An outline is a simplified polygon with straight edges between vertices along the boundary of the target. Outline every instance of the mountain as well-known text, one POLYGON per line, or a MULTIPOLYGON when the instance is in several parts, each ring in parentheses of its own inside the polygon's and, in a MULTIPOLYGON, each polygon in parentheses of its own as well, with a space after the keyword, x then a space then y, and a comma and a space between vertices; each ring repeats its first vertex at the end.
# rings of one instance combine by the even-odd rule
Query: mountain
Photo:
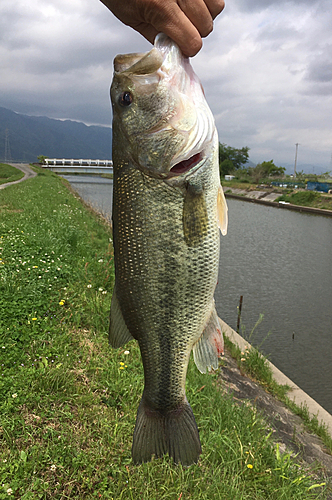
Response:
POLYGON ((44 117, 37 117, 19 114, 5 108, 0 107, 0 162, 6 158, 14 161, 35 162, 40 154, 52 158, 58 158, 111 159, 112 132, 110 127, 88 126, 83 123, 67 120, 63 121, 44 117))
MULTIPOLYGON (((297 173, 302 171, 307 174, 313 174, 320 175, 331 169, 331 168, 319 166, 317 165, 305 163, 298 163, 296 169, 297 173)), ((280 166, 282 166, 287 169, 286 170, 286 174, 293 174, 294 172, 294 164, 284 163, 280 166)))

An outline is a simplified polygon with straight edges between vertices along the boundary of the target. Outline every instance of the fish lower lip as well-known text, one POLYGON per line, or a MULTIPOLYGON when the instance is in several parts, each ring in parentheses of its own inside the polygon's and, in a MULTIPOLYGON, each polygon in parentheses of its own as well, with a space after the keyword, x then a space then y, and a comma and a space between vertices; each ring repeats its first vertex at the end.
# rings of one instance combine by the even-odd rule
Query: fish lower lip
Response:
POLYGON ((194 155, 188 159, 180 162, 172 167, 169 173, 169 176, 175 176, 180 175, 189 171, 194 167, 201 161, 203 157, 202 152, 201 152, 194 155))

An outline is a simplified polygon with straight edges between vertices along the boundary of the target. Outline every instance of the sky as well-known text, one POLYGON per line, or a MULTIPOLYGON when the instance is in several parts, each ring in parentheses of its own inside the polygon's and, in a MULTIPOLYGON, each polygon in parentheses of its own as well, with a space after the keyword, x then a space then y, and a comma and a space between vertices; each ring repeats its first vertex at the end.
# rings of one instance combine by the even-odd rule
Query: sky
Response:
MULTIPOLYGON (((273 159, 276 165, 294 167, 295 146, 298 142, 298 166, 306 165, 306 173, 332 171, 332 0, 226 0, 226 8, 215 21, 213 31, 204 41, 203 49, 191 61, 204 87, 207 100, 214 114, 220 142, 236 148, 249 147, 250 160, 256 163, 273 159)), ((151 46, 143 37, 116 19, 99 0, 0 0, 0 106, 25 114, 81 121, 87 124, 111 125, 109 90, 113 72, 113 59, 119 53, 150 51, 151 46)))

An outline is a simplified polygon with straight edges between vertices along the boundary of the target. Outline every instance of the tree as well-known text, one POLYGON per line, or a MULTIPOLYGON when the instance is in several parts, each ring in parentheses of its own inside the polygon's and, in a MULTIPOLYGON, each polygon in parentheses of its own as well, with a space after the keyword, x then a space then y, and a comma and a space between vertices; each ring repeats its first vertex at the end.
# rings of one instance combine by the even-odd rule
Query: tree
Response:
POLYGON ((45 164, 45 159, 49 158, 47 157, 49 156, 40 155, 38 156, 37 157, 37 158, 40 164, 45 164))
POLYGON ((226 175, 236 170, 241 168, 247 162, 249 158, 249 147, 244 147, 240 149, 234 148, 225 144, 219 143, 219 162, 220 172, 222 176, 226 175))
POLYGON ((227 175, 234 171, 234 166, 233 162, 230 159, 226 159, 219 163, 220 174, 223 176, 227 175))
POLYGON ((269 161, 265 161, 261 163, 256 165, 256 167, 248 169, 248 173, 253 178, 255 182, 259 182, 259 180, 264 178, 271 177, 283 176, 286 169, 283 167, 278 167, 274 164, 273 160, 269 161))

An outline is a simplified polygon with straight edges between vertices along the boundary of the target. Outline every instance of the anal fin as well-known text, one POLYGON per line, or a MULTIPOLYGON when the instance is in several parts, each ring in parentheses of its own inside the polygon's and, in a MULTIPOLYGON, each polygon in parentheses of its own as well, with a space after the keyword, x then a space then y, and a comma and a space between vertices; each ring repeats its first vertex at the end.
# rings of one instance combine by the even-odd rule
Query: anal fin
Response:
POLYGON ((112 347, 117 348, 122 346, 128 342, 133 339, 133 338, 127 327, 121 311, 120 305, 117 298, 116 291, 116 287, 114 287, 113 296, 112 296, 110 316, 109 337, 109 342, 112 347))
POLYGON ((193 348, 193 354, 195 363, 198 369, 202 373, 206 373, 207 370, 216 369, 218 368, 218 359, 224 351, 224 343, 223 336, 217 313, 213 302, 212 312, 209 319, 205 327, 201 337, 196 343, 193 348))

